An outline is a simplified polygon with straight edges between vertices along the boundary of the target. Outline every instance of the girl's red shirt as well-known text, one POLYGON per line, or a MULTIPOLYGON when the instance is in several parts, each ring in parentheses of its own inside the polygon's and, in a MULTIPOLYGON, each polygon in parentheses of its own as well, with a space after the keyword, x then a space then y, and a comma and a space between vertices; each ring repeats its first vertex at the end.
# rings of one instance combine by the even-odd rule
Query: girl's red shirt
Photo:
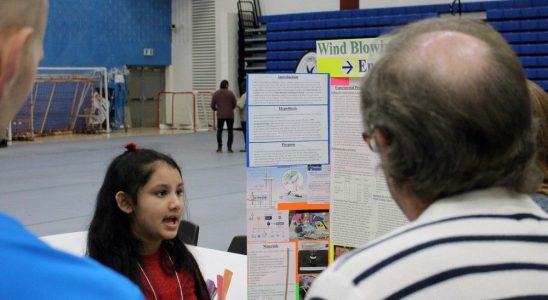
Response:
MULTIPOLYGON (((175 273, 167 274, 162 267, 161 253, 160 251, 156 253, 142 256, 143 264, 142 266, 152 286, 152 288, 151 287, 143 273, 140 274, 141 284, 141 289, 147 300, 155 300, 152 289, 153 288, 158 300, 164 299, 168 300, 180 299, 180 292, 175 273)), ((179 278, 184 298, 184 300, 197 300, 194 280, 189 272, 184 269, 182 269, 177 273, 179 278)))

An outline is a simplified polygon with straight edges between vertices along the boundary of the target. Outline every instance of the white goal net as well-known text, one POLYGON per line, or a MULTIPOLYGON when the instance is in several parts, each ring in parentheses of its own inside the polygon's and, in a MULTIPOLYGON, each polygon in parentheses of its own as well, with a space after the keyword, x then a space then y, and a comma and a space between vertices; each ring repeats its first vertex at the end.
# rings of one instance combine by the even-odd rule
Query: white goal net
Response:
POLYGON ((199 131, 206 131, 214 129, 214 112, 210 109, 211 92, 207 91, 188 91, 184 92, 162 92, 158 94, 157 101, 157 120, 159 129, 177 129, 199 131))

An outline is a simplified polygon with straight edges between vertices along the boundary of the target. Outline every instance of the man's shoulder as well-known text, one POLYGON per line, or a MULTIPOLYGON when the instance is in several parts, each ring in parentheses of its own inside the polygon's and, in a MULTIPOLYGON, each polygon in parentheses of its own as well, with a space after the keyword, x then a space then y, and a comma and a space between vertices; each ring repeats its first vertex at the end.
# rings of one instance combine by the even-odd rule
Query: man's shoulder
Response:
POLYGON ((19 221, 12 217, 7 215, 0 212, 0 247, 6 242, 22 240, 33 240, 40 241, 36 237, 29 232, 19 221))
POLYGON ((370 242, 363 246, 346 253, 336 260, 332 267, 332 271, 344 273, 353 278, 356 275, 380 261, 384 260, 392 254, 397 252, 402 249, 414 245, 419 240, 424 239, 420 237, 429 233, 419 232, 416 229, 417 224, 408 224, 390 233, 384 235, 370 242))
MULTIPOLYGON (((360 248, 346 254, 336 260, 320 278, 318 285, 313 285, 313 295, 335 295, 327 282, 341 282, 336 285, 352 291, 352 296, 348 299, 375 298, 385 298, 396 294, 400 298, 410 294, 427 295, 429 290, 444 294, 471 286, 467 282, 465 276, 479 278, 484 274, 490 274, 489 283, 496 285, 503 281, 502 276, 517 262, 527 261, 519 275, 528 276, 529 267, 548 260, 548 252, 539 255, 537 248, 548 245, 548 219, 545 214, 511 212, 507 214, 503 213, 459 215, 411 223, 360 248)), ((474 291, 463 296, 478 298, 474 291)), ((523 290, 535 284, 524 284, 523 290)), ((548 274, 538 276, 548 280, 548 274)), ((334 296, 323 299, 339 299, 334 296)))
MULTIPOLYGON (((341 299, 378 299, 380 294, 376 294, 375 289, 364 288, 358 284, 361 281, 360 277, 369 276, 368 274, 376 273, 379 269, 378 263, 386 260, 392 254, 396 253, 404 247, 401 240, 404 235, 415 235, 408 232, 414 225, 408 224, 391 233, 386 234, 379 238, 374 240, 363 246, 346 253, 340 257, 325 271, 321 274, 313 284, 312 292, 309 299, 341 299), (344 294, 344 298, 339 298, 342 292, 344 294)), ((394 284, 396 281, 386 278, 394 284)), ((382 274, 375 274, 376 276, 380 275, 384 277, 382 274)))
POLYGON ((234 97, 235 99, 235 94, 230 90, 229 89, 225 89, 224 91, 225 92, 223 93, 229 97, 234 97))
POLYGON ((213 97, 226 97, 231 95, 235 95, 230 90, 226 89, 218 89, 213 93, 213 97))
MULTIPOLYGON (((499 240, 510 234, 514 234, 517 241, 522 236, 536 235, 548 232, 548 216, 541 211, 533 211, 524 210, 516 211, 453 215, 413 222, 406 225, 340 257, 334 264, 334 270, 348 271, 355 270, 359 273, 361 269, 377 264, 382 261, 386 266, 391 262, 398 262, 400 258, 413 256, 418 261, 424 257, 418 255, 424 251, 437 250, 437 246, 464 247, 469 243, 479 241, 487 243, 499 240)), ((371 271, 380 270, 373 267, 371 271)), ((445 255, 442 251, 441 255, 445 255)))
POLYGON ((0 213, 0 258, 2 262, 2 272, 0 272, 0 289, 3 295, 17 295, 17 298, 26 299, 38 299, 48 295, 46 291, 51 291, 58 299, 73 298, 77 295, 78 299, 98 299, 102 298, 117 299, 142 299, 139 289, 132 283, 124 277, 89 258, 78 257, 52 248, 29 232, 16 220, 0 213), (25 285, 24 291, 20 288, 25 285))

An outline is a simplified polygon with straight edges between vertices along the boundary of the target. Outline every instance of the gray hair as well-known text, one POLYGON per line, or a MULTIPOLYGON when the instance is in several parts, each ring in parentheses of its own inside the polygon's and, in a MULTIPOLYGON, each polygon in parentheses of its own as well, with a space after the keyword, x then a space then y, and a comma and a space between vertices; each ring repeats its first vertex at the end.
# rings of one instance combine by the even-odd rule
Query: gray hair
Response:
MULTIPOLYGON (((532 120, 530 100, 524 74, 518 59, 504 39, 492 28, 481 22, 468 20, 428 19, 406 26, 392 36, 386 52, 365 79, 362 86, 362 113, 364 125, 368 131, 378 127, 388 137, 388 145, 380 149, 383 170, 396 184, 424 201, 430 202, 442 197, 482 188, 502 186, 518 192, 527 193, 534 192, 541 178, 535 163, 535 126, 532 120), (460 33, 472 38, 486 48, 484 62, 480 67, 464 60, 443 79, 432 66, 431 57, 420 58, 419 40, 426 35, 446 32, 460 33)), ((461 47, 456 41, 451 47, 461 47)))

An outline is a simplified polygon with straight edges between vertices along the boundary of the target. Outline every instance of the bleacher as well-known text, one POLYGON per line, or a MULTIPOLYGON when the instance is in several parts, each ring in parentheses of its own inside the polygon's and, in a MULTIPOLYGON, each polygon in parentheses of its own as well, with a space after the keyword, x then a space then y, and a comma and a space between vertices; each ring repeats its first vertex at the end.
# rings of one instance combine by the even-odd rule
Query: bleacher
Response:
POLYGON ((536 82, 546 90, 548 90, 548 2, 544 1, 544 6, 512 8, 496 9, 488 10, 486 16, 489 23, 502 34, 511 45, 520 59, 528 78, 536 82))
MULTIPOLYGON (((266 25, 266 72, 273 73, 293 73, 301 57, 309 51, 315 50, 317 40, 363 38, 377 37, 399 26, 421 19, 437 17, 454 13, 449 4, 406 6, 401 7, 351 10, 264 16, 260 17, 260 22, 266 25)), ((519 57, 524 67, 528 77, 548 91, 548 0, 507 0, 505 1, 490 1, 462 3, 461 8, 463 14, 472 13, 485 13, 485 19, 507 39, 519 57)))

